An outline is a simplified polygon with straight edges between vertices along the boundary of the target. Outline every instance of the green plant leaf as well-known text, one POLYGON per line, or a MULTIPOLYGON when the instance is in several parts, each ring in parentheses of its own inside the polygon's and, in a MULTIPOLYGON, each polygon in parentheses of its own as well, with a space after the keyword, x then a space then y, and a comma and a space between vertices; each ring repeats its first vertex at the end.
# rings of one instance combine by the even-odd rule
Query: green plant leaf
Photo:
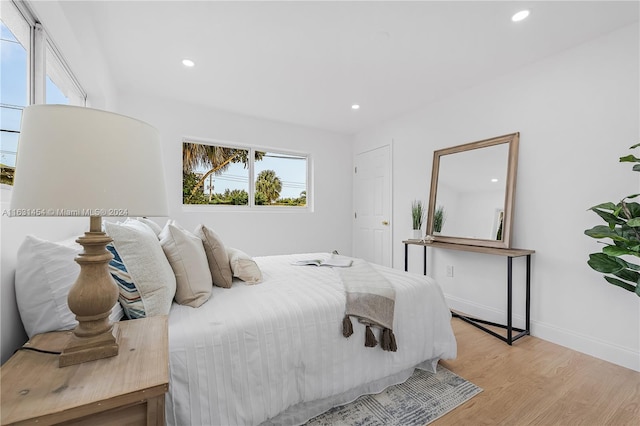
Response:
POLYGON ((628 282, 633 283, 637 285, 640 275, 638 272, 629 270, 630 269, 626 269, 612 275, 616 276, 618 278, 628 282))
POLYGON ((585 234, 593 238, 599 239, 602 238, 610 238, 615 241, 628 241, 627 239, 619 235, 612 229, 608 226, 602 225, 598 225, 590 229, 584 231, 585 234))
POLYGON ((616 257, 612 257, 607 255, 603 253, 595 253, 589 255, 588 265, 593 269, 599 272, 604 273, 615 273, 620 271, 626 268, 626 262, 616 257))
POLYGON ((635 171, 640 171, 640 164, 637 164, 633 166, 632 170, 635 171))
POLYGON ((631 284, 625 282, 612 277, 605 276, 604 278, 610 283, 625 289, 631 292, 636 292, 634 293, 638 294, 638 287, 637 285, 635 286, 631 284))
POLYGON ((619 161, 622 162, 640 162, 640 158, 638 158, 631 154, 628 155, 623 157, 620 157, 619 161))
POLYGON ((627 221, 627 226, 632 227, 640 227, 640 217, 636 217, 627 221))
POLYGON ((591 210, 602 209, 614 211, 616 209, 617 205, 611 202, 606 202, 592 207, 587 210, 591 210))
POLYGON ((633 149, 640 146, 640 143, 639 143, 637 144, 636 144, 630 147, 629 149, 633 149))
POLYGON ((637 271, 640 271, 640 265, 635 264, 628 262, 627 263, 627 268, 637 271))
POLYGON ((618 246, 613 245, 609 245, 605 247, 601 251, 609 256, 611 256, 632 255, 637 254, 632 251, 626 248, 618 246))
POLYGON ((637 272, 629 269, 624 269, 620 271, 613 274, 614 275, 619 278, 633 283, 638 283, 640 279, 640 273, 637 272))
POLYGON ((601 217, 604 221, 608 223, 610 227, 614 224, 620 224, 624 223, 624 220, 619 218, 617 214, 614 213, 614 214, 598 209, 593 208, 595 209, 590 209, 593 211, 601 217))
POLYGON ((628 269, 636 271, 640 270, 640 265, 637 265, 633 263, 627 261, 623 258, 619 257, 615 257, 615 258, 620 264, 624 264, 626 269, 628 269))

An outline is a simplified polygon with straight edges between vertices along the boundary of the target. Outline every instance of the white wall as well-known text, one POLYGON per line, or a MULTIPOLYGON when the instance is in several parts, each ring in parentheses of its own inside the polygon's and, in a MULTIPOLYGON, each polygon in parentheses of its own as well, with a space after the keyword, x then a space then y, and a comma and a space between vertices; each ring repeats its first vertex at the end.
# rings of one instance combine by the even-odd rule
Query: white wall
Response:
MULTIPOLYGON (((335 250, 348 255, 351 251, 351 138, 314 129, 240 115, 192 105, 178 104, 174 101, 148 97, 133 97, 122 94, 119 102, 122 107, 119 112, 146 121, 159 129, 162 141, 170 216, 187 229, 194 229, 200 222, 213 227, 226 244, 240 249, 253 256, 301 252, 331 251, 335 250), (310 212, 278 209, 271 211, 236 211, 219 206, 205 211, 190 211, 182 207, 182 141, 184 137, 223 141, 272 149, 291 150, 310 154, 314 171, 312 193, 314 209, 310 212)), ((165 218, 156 220, 161 224, 165 223, 165 218)))
MULTIPOLYGON (((601 246, 583 234, 584 230, 600 223, 598 217, 586 209, 603 201, 617 201, 624 196, 639 192, 638 175, 627 164, 618 164, 618 157, 632 153, 628 148, 639 141, 639 50, 639 30, 636 24, 537 63, 414 112, 358 134, 354 147, 354 153, 394 140, 394 235, 405 235, 410 227, 410 202, 416 198, 428 199, 433 150, 518 131, 521 135, 513 240, 513 247, 537 250, 532 259, 532 333, 536 336, 640 371, 640 297, 609 284, 586 264, 589 253, 600 251, 601 246)), ((433 249, 430 254, 429 272, 442 286, 452 307, 496 321, 505 321, 506 261, 502 257, 433 249), (446 265, 454 265, 454 278, 445 277, 446 265)), ((523 292, 524 260, 514 260, 515 314, 521 319, 524 313, 523 292)), ((414 246, 410 254, 410 270, 421 274, 421 250, 414 246)), ((400 237, 394 244, 394 266, 403 267, 403 248, 400 237)))

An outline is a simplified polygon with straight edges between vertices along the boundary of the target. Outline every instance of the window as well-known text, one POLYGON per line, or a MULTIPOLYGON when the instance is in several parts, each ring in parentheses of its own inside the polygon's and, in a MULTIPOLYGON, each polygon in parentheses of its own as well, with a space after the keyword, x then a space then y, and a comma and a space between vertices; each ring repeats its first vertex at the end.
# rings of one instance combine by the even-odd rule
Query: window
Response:
POLYGON ((260 206, 307 207, 308 185, 308 155, 271 151, 264 151, 252 148, 205 144, 186 140, 183 144, 183 204, 218 205, 260 206))
POLYGON ((184 142, 183 147, 183 204, 208 204, 249 205, 249 150, 245 149, 214 145, 184 142))
POLYGON ((2 14, 0 21, 1 80, 2 99, 0 105, 0 183, 12 185, 13 179, 20 123, 22 109, 30 103, 29 92, 29 84, 30 26, 12 3, 5 3, 2 8, 2 14))
POLYGON ((291 206, 306 206, 307 188, 306 178, 307 174, 307 160, 306 156, 286 154, 274 152, 263 152, 260 161, 255 161, 255 173, 256 177, 255 186, 256 195, 255 199, 257 204, 264 205, 274 205, 272 204, 291 206))
POLYGON ((85 100, 86 96, 75 79, 73 75, 62 60, 60 55, 48 39, 46 42, 46 72, 45 95, 45 103, 50 104, 85 105, 85 100))
POLYGON ((4 1, 1 10, 0 21, 1 83, 2 99, 0 105, 0 183, 8 185, 13 185, 13 179, 22 110, 27 106, 34 103, 85 105, 86 95, 66 65, 51 39, 23 3, 4 1))

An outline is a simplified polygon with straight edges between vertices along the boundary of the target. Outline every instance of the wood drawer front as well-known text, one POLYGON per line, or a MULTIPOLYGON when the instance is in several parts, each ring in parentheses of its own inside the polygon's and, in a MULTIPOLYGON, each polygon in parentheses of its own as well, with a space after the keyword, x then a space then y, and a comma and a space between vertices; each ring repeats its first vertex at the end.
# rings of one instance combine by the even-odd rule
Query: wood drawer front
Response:
POLYGON ((160 396, 139 403, 112 409, 103 412, 62 423, 59 425, 70 426, 165 426, 164 407, 164 396, 160 396))

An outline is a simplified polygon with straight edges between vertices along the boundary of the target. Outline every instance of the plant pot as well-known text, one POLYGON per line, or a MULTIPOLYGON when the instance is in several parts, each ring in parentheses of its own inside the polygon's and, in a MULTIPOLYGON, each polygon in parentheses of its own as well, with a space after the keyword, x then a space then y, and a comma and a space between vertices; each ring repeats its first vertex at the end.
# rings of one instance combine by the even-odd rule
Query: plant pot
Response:
POLYGON ((421 230, 417 229, 419 230, 412 230, 412 239, 421 239, 422 237, 422 235, 421 230))

